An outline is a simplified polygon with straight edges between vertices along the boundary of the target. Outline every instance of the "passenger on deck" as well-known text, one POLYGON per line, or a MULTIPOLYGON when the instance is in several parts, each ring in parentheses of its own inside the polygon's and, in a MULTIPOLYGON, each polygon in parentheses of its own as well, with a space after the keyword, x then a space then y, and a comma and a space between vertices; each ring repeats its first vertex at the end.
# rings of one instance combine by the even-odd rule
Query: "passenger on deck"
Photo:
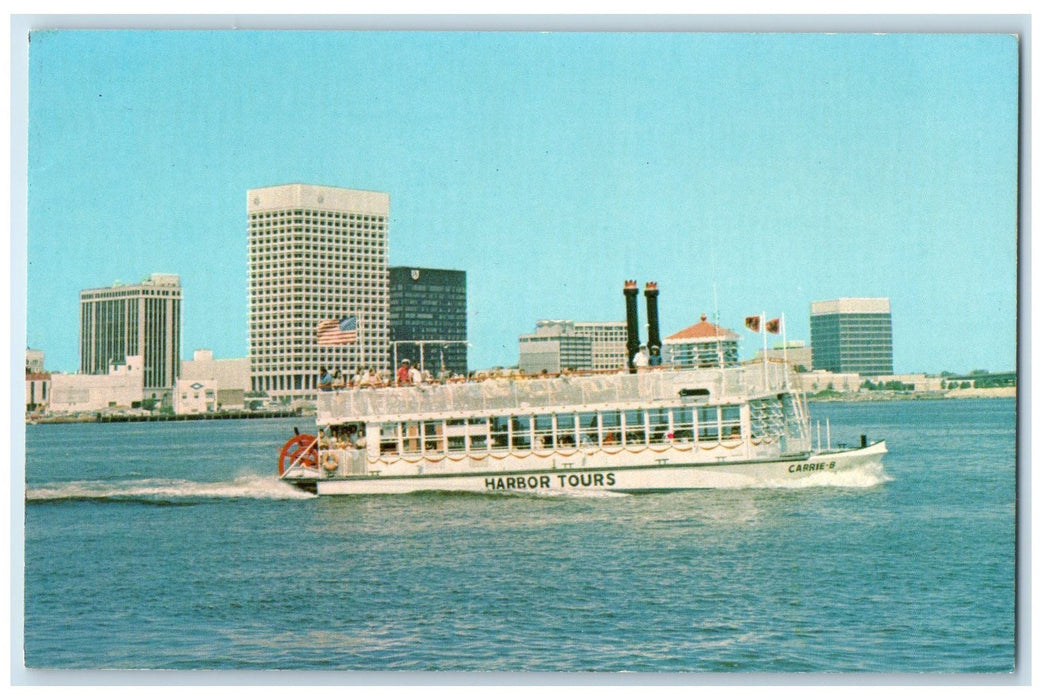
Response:
POLYGON ((412 367, 409 372, 409 382, 412 384, 418 384, 423 383, 424 379, 423 375, 418 368, 412 367))
POLYGON ((647 353, 647 349, 645 345, 641 345, 639 351, 634 355, 633 360, 634 366, 637 368, 646 368, 649 364, 649 358, 647 353))
POLYGON ((349 438, 350 444, 353 448, 358 449, 364 448, 366 445, 366 438, 363 426, 359 425, 360 426, 349 426, 349 438))
POLYGON ((649 366, 653 367, 657 367, 662 365, 662 357, 660 353, 660 348, 654 344, 650 349, 649 366))
POLYGON ((333 377, 325 367, 321 367, 319 373, 319 379, 318 388, 322 391, 330 391, 333 387, 333 377))
POLYGON ((408 359, 403 359, 397 371, 396 379, 398 385, 407 385, 411 383, 410 362, 408 359))
POLYGON ((381 382, 379 375, 371 366, 363 372, 360 384, 366 387, 371 388, 378 386, 381 382))
POLYGON ((343 447, 355 447, 355 442, 358 436, 358 429, 356 425, 352 424, 347 426, 346 431, 343 447))

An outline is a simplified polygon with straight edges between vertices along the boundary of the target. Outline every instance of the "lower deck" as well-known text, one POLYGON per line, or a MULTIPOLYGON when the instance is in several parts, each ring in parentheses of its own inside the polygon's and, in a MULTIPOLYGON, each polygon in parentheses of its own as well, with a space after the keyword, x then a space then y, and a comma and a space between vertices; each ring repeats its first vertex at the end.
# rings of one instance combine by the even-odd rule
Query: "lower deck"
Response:
POLYGON ((788 455, 769 460, 710 460, 696 461, 681 458, 679 452, 651 461, 630 459, 607 463, 602 460, 518 464, 511 468, 476 470, 451 469, 394 473, 381 471, 345 475, 325 473, 322 468, 287 474, 287 480, 318 494, 354 494, 403 493, 419 491, 507 492, 535 492, 602 491, 625 492, 663 491, 708 488, 737 488, 775 485, 796 480, 813 479, 863 468, 881 468, 882 455, 886 452, 885 442, 879 442, 848 450, 788 455))

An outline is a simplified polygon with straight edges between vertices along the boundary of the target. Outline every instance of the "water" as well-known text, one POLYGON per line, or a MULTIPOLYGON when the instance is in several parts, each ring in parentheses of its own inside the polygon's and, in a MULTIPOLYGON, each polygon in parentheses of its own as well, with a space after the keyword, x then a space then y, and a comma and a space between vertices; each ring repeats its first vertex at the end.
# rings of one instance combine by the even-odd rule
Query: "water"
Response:
POLYGON ((136 424, 26 426, 25 661, 30 669, 275 669, 409 671, 871 672, 1008 673, 1014 669, 1015 497, 1015 406, 1012 399, 812 405, 815 418, 829 417, 834 441, 856 442, 860 433, 889 440, 884 474, 802 488, 727 489, 654 495, 593 497, 429 494, 403 496, 316 498, 294 490, 274 478, 277 449, 305 419, 136 424))

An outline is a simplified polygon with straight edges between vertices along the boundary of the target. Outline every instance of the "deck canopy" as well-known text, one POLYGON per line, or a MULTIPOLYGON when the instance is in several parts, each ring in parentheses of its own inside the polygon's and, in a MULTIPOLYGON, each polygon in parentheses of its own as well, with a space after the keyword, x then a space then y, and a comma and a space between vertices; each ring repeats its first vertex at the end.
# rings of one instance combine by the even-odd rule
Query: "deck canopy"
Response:
POLYGON ((482 381, 373 389, 350 389, 320 394, 318 402, 318 424, 327 425, 345 420, 361 420, 420 415, 471 414, 475 412, 533 410, 554 407, 663 402, 721 402, 746 400, 760 395, 788 390, 784 365, 776 364, 730 368, 676 371, 666 369, 635 374, 615 373, 609 374, 569 375, 545 378, 493 379, 482 381))

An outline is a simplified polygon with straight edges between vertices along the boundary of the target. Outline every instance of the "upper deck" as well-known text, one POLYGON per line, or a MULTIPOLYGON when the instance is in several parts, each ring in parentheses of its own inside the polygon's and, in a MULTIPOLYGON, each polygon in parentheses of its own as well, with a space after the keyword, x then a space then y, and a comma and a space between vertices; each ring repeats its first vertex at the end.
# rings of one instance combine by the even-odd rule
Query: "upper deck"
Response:
POLYGON ((728 368, 688 370, 656 369, 633 374, 621 373, 502 379, 443 384, 426 384, 374 389, 352 388, 319 394, 317 408, 319 425, 326 425, 347 420, 376 421, 395 418, 518 412, 596 405, 651 405, 668 402, 730 403, 743 402, 755 397, 788 391, 793 385, 783 363, 728 368))

